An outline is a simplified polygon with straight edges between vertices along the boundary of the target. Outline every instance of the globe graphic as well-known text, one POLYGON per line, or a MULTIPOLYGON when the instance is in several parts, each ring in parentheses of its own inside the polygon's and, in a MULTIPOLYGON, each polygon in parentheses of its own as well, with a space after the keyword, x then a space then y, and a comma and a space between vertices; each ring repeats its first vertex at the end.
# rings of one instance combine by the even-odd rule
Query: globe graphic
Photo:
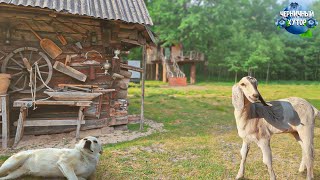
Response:
POLYGON ((295 25, 291 25, 285 28, 288 32, 289 32, 293 34, 301 34, 305 33, 308 29, 308 27, 304 26, 295 25))
MULTIPOLYGON (((295 24, 296 25, 291 25, 287 27, 284 28, 289 32, 293 34, 302 34, 306 32, 307 32, 308 28, 309 27, 297 25, 295 24)), ((299 6, 294 8, 289 6, 290 7, 285 8, 284 11, 301 11, 306 9, 302 8, 299 4, 299 6)), ((292 17, 288 17, 288 20, 292 19, 290 18, 292 17)))

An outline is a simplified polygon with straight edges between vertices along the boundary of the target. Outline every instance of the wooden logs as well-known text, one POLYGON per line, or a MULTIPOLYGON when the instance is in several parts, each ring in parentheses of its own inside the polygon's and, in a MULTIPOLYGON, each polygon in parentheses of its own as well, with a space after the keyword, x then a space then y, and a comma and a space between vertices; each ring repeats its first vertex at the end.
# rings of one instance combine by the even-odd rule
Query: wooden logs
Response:
POLYGON ((128 92, 126 91, 128 90, 121 90, 121 89, 117 92, 116 93, 116 99, 127 99, 128 92))
POLYGON ((131 78, 132 74, 132 72, 128 71, 120 70, 119 74, 125 77, 126 78, 131 78))

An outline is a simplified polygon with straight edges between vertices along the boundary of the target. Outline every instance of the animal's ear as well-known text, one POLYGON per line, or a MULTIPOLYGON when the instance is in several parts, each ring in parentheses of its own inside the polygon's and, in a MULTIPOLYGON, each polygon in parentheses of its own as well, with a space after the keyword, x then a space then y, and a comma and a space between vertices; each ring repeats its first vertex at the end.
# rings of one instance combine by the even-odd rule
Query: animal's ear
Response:
POLYGON ((236 83, 232 88, 232 103, 235 108, 236 109, 240 110, 241 109, 244 107, 244 95, 241 89, 240 88, 236 83))
POLYGON ((259 91, 258 90, 259 95, 259 99, 261 103, 265 106, 269 106, 265 101, 261 95, 259 91))

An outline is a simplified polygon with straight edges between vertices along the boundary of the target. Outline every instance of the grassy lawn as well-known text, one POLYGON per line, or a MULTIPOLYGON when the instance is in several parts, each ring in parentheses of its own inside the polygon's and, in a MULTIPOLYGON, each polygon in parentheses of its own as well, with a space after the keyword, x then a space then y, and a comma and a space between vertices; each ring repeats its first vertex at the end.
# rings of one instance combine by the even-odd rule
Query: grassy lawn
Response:
MULTIPOLYGON (((182 179, 235 179, 240 161, 240 151, 242 140, 238 137, 231 102, 231 89, 232 83, 200 83, 194 86, 171 88, 157 82, 147 82, 145 102, 145 117, 163 123, 167 132, 159 133, 132 141, 123 143, 106 145, 97 170, 97 179, 182 179)), ((299 164, 301 159, 301 148, 291 135, 283 134, 274 136, 272 140, 272 146, 274 165, 274 169, 278 179, 305 179, 305 174, 302 175, 298 173, 299 164)), ((291 84, 273 84, 267 85, 263 84, 259 86, 260 91, 266 100, 271 100, 293 96, 305 98, 320 110, 320 84, 301 84, 297 85, 291 84)), ((269 179, 268 172, 262 161, 262 154, 256 145, 252 144, 248 157, 245 177, 249 179, 269 179)), ((315 133, 315 179, 320 179, 320 120, 316 120, 315 133)), ((130 88, 130 114, 139 114, 140 104, 140 90, 137 85, 130 88)), ((131 125, 130 129, 138 130, 138 125, 131 125)))
MULTIPOLYGON (((171 88, 157 82, 147 82, 145 109, 145 116, 158 122, 163 122, 168 132, 155 134, 129 142, 117 144, 110 144, 105 147, 105 153, 102 157, 98 170, 98 179, 234 179, 237 173, 240 160, 239 150, 243 141, 238 137, 231 102, 231 89, 232 83, 200 83, 194 86, 171 88)), ((278 179, 305 179, 305 174, 301 175, 298 171, 301 155, 301 150, 299 144, 295 142, 294 138, 287 134, 273 136, 272 143, 274 169, 278 179)), ((320 108, 320 99, 319 84, 298 84, 290 83, 284 84, 259 85, 259 90, 266 100, 272 100, 292 96, 296 96, 305 98, 318 108, 320 108)), ((245 176, 250 179, 269 179, 268 172, 262 161, 262 154, 256 145, 252 145, 248 157, 245 176)), ((315 132, 315 179, 320 179, 320 129, 319 120, 317 120, 315 132)), ((139 87, 130 87, 130 114, 139 114, 140 91, 139 87)))

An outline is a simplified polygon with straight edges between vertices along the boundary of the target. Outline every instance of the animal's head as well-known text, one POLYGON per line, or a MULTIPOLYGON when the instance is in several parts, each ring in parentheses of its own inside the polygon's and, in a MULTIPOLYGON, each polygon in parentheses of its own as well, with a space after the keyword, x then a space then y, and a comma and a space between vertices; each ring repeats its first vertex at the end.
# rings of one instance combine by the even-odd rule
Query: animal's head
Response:
POLYGON ((259 92, 257 86, 258 88, 258 83, 256 79, 250 76, 245 76, 247 77, 243 77, 238 83, 233 86, 232 91, 232 102, 233 106, 237 109, 242 109, 244 105, 244 98, 245 98, 250 102, 252 103, 260 101, 264 106, 268 106, 265 102, 263 98, 259 92))
POLYGON ((87 136, 89 137, 86 137, 82 139, 78 142, 77 147, 78 147, 90 153, 94 154, 98 154, 98 153, 102 154, 102 147, 101 143, 98 139, 98 138, 91 136, 87 136))

